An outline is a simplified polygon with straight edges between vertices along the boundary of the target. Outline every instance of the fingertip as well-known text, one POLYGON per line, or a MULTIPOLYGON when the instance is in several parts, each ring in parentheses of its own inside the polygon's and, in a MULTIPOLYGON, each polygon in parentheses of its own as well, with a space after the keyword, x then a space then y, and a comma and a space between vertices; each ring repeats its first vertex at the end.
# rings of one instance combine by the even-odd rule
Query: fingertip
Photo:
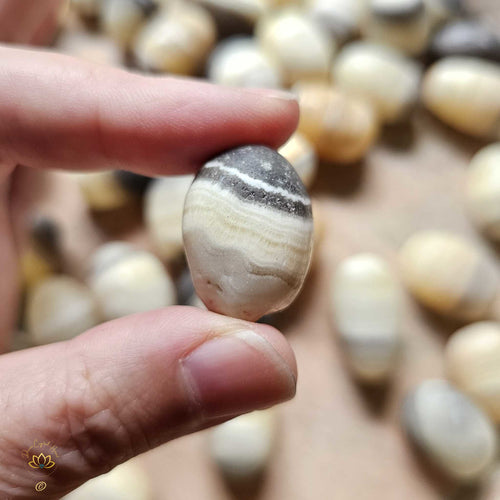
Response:
POLYGON ((256 333, 265 339, 274 349, 288 366, 296 382, 298 373, 296 358, 293 350, 290 344, 281 332, 269 325, 263 324, 254 324, 253 329, 256 333))

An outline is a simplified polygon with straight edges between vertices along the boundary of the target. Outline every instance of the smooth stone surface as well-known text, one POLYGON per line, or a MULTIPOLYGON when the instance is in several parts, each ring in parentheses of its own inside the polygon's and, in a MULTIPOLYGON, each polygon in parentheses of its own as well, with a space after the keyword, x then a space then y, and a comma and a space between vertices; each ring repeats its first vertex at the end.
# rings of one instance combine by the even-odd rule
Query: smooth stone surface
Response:
POLYGON ((309 79, 328 79, 328 73, 333 55, 336 49, 335 42, 310 19, 304 16, 300 10, 291 8, 277 11, 263 18, 256 27, 256 36, 262 48, 280 69, 285 85, 291 85, 300 80, 309 79))
POLYGON ((435 60, 450 56, 468 56, 489 59, 495 61, 500 61, 500 38, 486 27, 479 22, 474 20, 459 20, 446 25, 434 35, 429 48, 429 54, 431 58, 435 60))
POLYGON ((114 468, 112 471, 88 481, 72 492, 64 496, 61 500, 153 500, 154 497, 150 481, 145 471, 140 467, 132 462, 127 462, 114 468))
POLYGON ((394 49, 366 42, 356 42, 346 46, 339 54, 334 63, 332 74, 334 84, 346 91, 367 99, 373 104, 376 109, 381 121, 387 123, 394 123, 406 117, 415 106, 419 97, 419 89, 421 74, 420 66, 394 49))
POLYGON ((445 363, 447 378, 478 403, 496 422, 500 422, 500 322, 480 322, 469 325, 458 330, 450 337, 445 350, 445 363))
POLYGON ((100 316, 95 298, 90 290, 84 285, 72 278, 60 275, 48 278, 42 281, 28 293, 26 308, 26 325, 34 343, 41 344, 67 340, 91 328, 100 322, 100 316))
POLYGON ((122 242, 113 242, 101 246, 92 257, 91 270, 89 278, 89 284, 96 297, 101 311, 105 319, 110 320, 132 314, 153 310, 176 304, 176 292, 171 278, 158 258, 148 252, 136 249, 132 246, 122 242))
POLYGON ((205 10, 192 3, 186 3, 172 2, 151 19, 139 32, 134 42, 133 51, 137 65, 143 70, 170 73, 182 75, 194 75, 200 70, 213 46, 216 39, 216 29, 213 20, 205 10))
POLYGON ((381 382, 391 376, 397 365, 400 345, 401 327, 401 291, 399 285, 388 264, 381 258, 373 254, 364 253, 354 255, 343 260, 339 264, 334 275, 332 285, 332 315, 334 324, 339 333, 349 365, 356 377, 365 382, 381 382))
POLYGON ((362 25, 362 34, 367 40, 396 48, 409 55, 415 56, 419 55, 426 49, 430 34, 430 21, 423 0, 369 0, 367 14, 362 25))
POLYGON ((183 232, 186 254, 196 291, 209 310, 246 320, 256 320, 265 315, 286 308, 299 293, 309 268, 312 250, 313 223, 309 196, 293 167, 279 154, 265 146, 244 146, 227 152, 206 163, 199 172, 186 197, 183 221, 183 232))
POLYGON ((358 34, 361 22, 365 9, 364 0, 306 0, 305 4, 306 14, 324 30, 338 42, 342 43, 358 34))
POLYGON ((320 158, 327 161, 342 163, 351 163, 361 160, 378 137, 379 129, 379 123, 377 115, 372 105, 365 101, 348 94, 325 83, 314 83, 302 83, 295 87, 299 101, 301 114, 298 130, 313 143, 320 158))
POLYGON ((156 13, 159 8, 159 4, 154 0, 106 0, 101 3, 100 10, 100 21, 102 29, 105 33, 123 47, 128 48, 133 40, 138 30, 147 19, 156 13))
POLYGON ((132 198, 131 194, 117 181, 113 170, 98 172, 73 174, 81 190, 83 196, 89 208, 96 211, 105 211, 118 209, 124 206, 130 202, 132 198))
POLYGON ((473 158, 467 172, 465 192, 465 197, 468 209, 474 221, 483 232, 489 237, 496 242, 500 242, 500 143, 494 143, 480 150, 473 158))
POLYGON ((154 244, 156 250, 161 258, 167 260, 173 260, 182 255, 184 248, 182 233, 182 217, 186 195, 194 179, 194 175, 186 175, 182 176, 171 176, 154 180, 147 190, 144 202, 144 214, 146 227, 149 235, 154 244))
POLYGON ((410 291, 420 302, 436 312, 460 319, 475 320, 487 317, 498 290, 498 271, 474 245, 463 238, 452 233, 437 231, 420 231, 411 236, 401 248, 399 256, 402 278, 410 291))
POLYGON ((252 38, 240 37, 235 37, 219 44, 213 52, 209 60, 208 67, 208 77, 212 82, 223 85, 242 87, 273 88, 277 88, 281 86, 282 79, 279 71, 277 67, 273 62, 262 50, 252 38))
POLYGON ((486 139, 500 139, 500 65, 474 58, 458 57, 449 57, 441 60, 434 64, 427 72, 423 81, 422 94, 423 101, 427 108, 446 124, 464 133, 486 139))
POLYGON ((267 466, 273 451, 276 438, 276 415, 274 409, 254 412, 237 417, 213 429, 210 436, 210 454, 224 476, 234 480, 250 480, 256 478, 267 466))
POLYGON ((58 37, 56 47, 57 51, 75 57, 94 63, 111 66, 122 66, 124 63, 124 56, 122 51, 118 45, 112 40, 105 36, 81 31, 65 31, 58 37))
POLYGON ((496 431, 489 419, 470 399, 443 380, 434 379, 423 382, 406 397, 403 407, 403 423, 407 432, 414 442, 430 460, 452 477, 461 481, 473 481, 478 479, 490 469, 496 457, 497 447, 496 431))
POLYGON ((315 150, 311 142, 303 135, 296 131, 290 138, 278 151, 294 168, 301 179, 306 188, 309 188, 313 183, 317 173, 318 167, 318 158, 315 150))

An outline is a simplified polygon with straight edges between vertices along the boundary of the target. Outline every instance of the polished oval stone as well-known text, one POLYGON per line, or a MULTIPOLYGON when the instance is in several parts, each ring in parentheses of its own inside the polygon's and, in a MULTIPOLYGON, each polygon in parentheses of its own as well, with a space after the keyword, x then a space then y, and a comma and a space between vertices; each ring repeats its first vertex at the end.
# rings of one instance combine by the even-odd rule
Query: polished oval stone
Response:
POLYGON ((473 158, 467 171, 466 178, 465 198, 469 212, 477 226, 489 237, 496 242, 500 242, 500 143, 494 143, 480 150, 473 158))
POLYGON ((356 42, 348 45, 340 52, 335 61, 332 72, 333 80, 336 85, 346 91, 367 99, 374 105, 382 122, 393 123, 405 118, 415 106, 419 97, 421 70, 418 64, 391 48, 366 42, 356 42))
POLYGON ((147 230, 156 250, 161 258, 167 261, 175 260, 183 254, 184 248, 182 236, 182 217, 186 195, 194 179, 194 175, 184 175, 180 176, 170 176, 153 180, 146 193, 144 203, 144 217, 147 230))
POLYGON ((371 104, 334 87, 326 83, 315 83, 310 82, 298 84, 295 88, 299 98, 300 112, 299 131, 313 143, 320 158, 326 161, 337 163, 352 163, 362 159, 376 140, 380 130, 378 115, 371 104))
POLYGON ((108 171, 72 174, 79 186, 84 199, 90 210, 97 211, 104 211, 120 209, 128 204, 134 196, 122 186, 117 180, 113 171, 108 171))
POLYGON ((434 379, 423 382, 406 397, 403 407, 403 423, 406 431, 412 440, 431 461, 453 478, 463 481, 474 481, 484 475, 491 467, 495 459, 497 450, 497 438, 495 428, 487 417, 470 399, 443 380, 434 379))
POLYGON ((28 331, 34 343, 41 344, 67 340, 76 336, 98 324, 101 319, 96 300, 90 289, 83 284, 68 276, 59 275, 50 277, 41 281, 32 289, 28 293, 26 307, 26 323, 28 331))
POLYGON ((486 317, 492 312, 492 305, 498 292, 498 272, 490 261, 465 239, 452 233, 437 231, 420 231, 411 236, 402 247, 399 255, 402 278, 408 288, 417 300, 436 312, 459 319, 476 320, 486 317))
POLYGON ((186 254, 196 292, 209 310, 247 320, 256 320, 267 314, 286 308, 298 294, 306 276, 311 259, 313 227, 311 203, 306 190, 292 166, 278 153, 264 146, 244 146, 224 153, 205 164, 196 177, 186 197, 183 221, 183 232, 186 254))
POLYGON ((366 40, 393 47, 409 55, 418 56, 426 49, 430 34, 430 19, 423 0, 368 0, 367 7, 367 14, 362 25, 362 34, 366 40))
POLYGON ((285 9, 276 11, 265 17, 257 24, 256 35, 258 41, 265 52, 275 63, 279 69, 283 77, 285 85, 291 85, 301 80, 308 79, 318 79, 327 80, 331 61, 336 48, 335 42, 310 19, 304 16, 299 9, 285 9))
POLYGON ((464 133, 486 139, 500 139, 500 65, 474 58, 460 57, 448 57, 440 60, 429 69, 424 77, 422 89, 422 98, 425 105, 428 109, 446 124, 464 133))
POLYGON ((153 500, 154 498, 151 482, 146 472, 141 466, 137 465, 133 462, 126 462, 116 467, 108 473, 95 477, 62 498, 62 500, 153 500))
POLYGON ((293 166, 306 188, 309 188, 313 183, 317 173, 318 167, 318 160, 316 152, 311 142, 304 136, 298 132, 295 132, 290 138, 278 151, 293 166))
POLYGON ((210 441, 210 454, 224 476, 231 480, 246 481, 257 479, 267 466, 273 451, 276 438, 276 417, 275 410, 258 411, 240 416, 218 426, 211 432, 210 441))
POLYGON ((75 31, 65 30, 58 37, 55 45, 56 51, 94 63, 111 66, 123 66, 125 57, 123 51, 116 42, 104 35, 82 31, 75 31))
POLYGON ((194 75, 202 68, 216 40, 216 29, 213 20, 205 10, 196 5, 189 2, 173 2, 167 4, 158 15, 152 17, 139 32, 135 38, 133 45, 133 52, 136 64, 143 70, 162 73, 169 73, 181 75, 194 75))
POLYGON ((450 56, 468 56, 489 59, 495 61, 500 61, 500 38, 486 27, 479 22, 474 20, 459 20, 446 25, 434 35, 429 48, 429 57, 434 60, 450 56))
POLYGON ((147 19, 157 12, 160 6, 159 2, 155 0, 106 0, 101 2, 100 9, 100 22, 102 30, 124 48, 128 48, 132 42, 139 29, 147 19))
POLYGON ((500 322, 478 322, 459 329, 450 337, 445 350, 445 364, 447 377, 458 387, 466 393, 480 405, 496 422, 500 422, 500 322))
POLYGON ((305 5, 306 14, 312 19, 338 42, 342 43, 358 34, 361 22, 366 9, 364 0, 306 0, 305 5))
POLYGON ((132 314, 153 310, 176 304, 176 297, 175 288, 171 279, 164 267, 158 258, 148 252, 136 249, 131 245, 121 242, 112 242, 101 246, 92 257, 89 284, 96 297, 101 311, 105 319, 109 320, 132 314))
POLYGON ((281 74, 276 65, 263 51, 252 38, 239 37, 235 37, 219 44, 213 52, 208 63, 208 77, 212 82, 223 85, 242 87, 275 88, 280 87, 282 82, 281 74))
POLYGON ((353 255, 341 261, 337 267, 332 284, 332 316, 334 324, 339 333, 347 360, 355 376, 365 382, 378 382, 387 379, 397 367, 401 332, 401 291, 399 285, 388 264, 381 258, 376 255, 367 253, 353 255))

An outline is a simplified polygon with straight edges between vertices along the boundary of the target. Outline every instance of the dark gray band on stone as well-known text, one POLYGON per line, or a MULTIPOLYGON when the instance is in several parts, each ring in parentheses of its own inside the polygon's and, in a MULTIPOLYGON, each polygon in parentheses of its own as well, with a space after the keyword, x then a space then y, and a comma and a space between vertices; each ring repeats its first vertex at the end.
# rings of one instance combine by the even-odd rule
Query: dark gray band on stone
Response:
POLYGON ((213 184, 222 189, 230 192, 241 200, 246 201, 277 210, 309 220, 312 216, 311 206, 299 201, 288 198, 284 195, 274 193, 249 185, 236 174, 231 174, 217 167, 212 167, 200 170, 197 178, 211 180, 213 184))
POLYGON ((273 187, 280 188, 292 194, 308 198, 308 193, 300 178, 291 164, 282 156, 273 149, 259 145, 250 145, 233 149, 224 153, 213 159, 227 167, 233 168, 238 170, 244 174, 268 184, 273 187))
POLYGON ((310 202, 308 193, 296 171, 285 158, 275 151, 267 147, 258 145, 251 145, 237 148, 226 152, 215 158, 200 170, 197 177, 212 180, 214 184, 223 189, 230 191, 240 199, 276 209, 299 217, 310 218, 312 214, 310 202), (269 191, 264 187, 257 187, 248 183, 238 175, 238 172, 264 184, 269 186, 269 191), (226 171, 222 168, 228 168, 238 171, 234 173, 226 171), (284 194, 273 192, 274 187, 278 189, 284 194), (298 197, 303 198, 306 203, 296 199, 298 197), (287 193, 292 195, 288 198, 287 193))

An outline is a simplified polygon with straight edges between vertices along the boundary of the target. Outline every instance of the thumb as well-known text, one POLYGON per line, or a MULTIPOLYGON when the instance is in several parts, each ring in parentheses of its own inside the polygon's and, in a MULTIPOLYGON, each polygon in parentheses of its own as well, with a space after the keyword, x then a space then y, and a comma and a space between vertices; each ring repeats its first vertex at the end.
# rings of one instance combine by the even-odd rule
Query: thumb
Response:
POLYGON ((43 498, 58 498, 93 477, 109 470, 121 462, 176 437, 216 424, 242 413, 266 407, 292 397, 295 393, 296 367, 294 356, 287 342, 276 330, 266 325, 249 323, 189 307, 174 307, 132 316, 101 325, 72 340, 5 355, 0 359, 0 405, 3 409, 0 437, 0 497, 11 499, 31 498, 36 495, 35 484, 41 480, 47 483, 43 498), (44 446, 52 450, 51 458, 55 465, 45 470, 29 466, 26 451, 34 444, 40 449, 44 446))

